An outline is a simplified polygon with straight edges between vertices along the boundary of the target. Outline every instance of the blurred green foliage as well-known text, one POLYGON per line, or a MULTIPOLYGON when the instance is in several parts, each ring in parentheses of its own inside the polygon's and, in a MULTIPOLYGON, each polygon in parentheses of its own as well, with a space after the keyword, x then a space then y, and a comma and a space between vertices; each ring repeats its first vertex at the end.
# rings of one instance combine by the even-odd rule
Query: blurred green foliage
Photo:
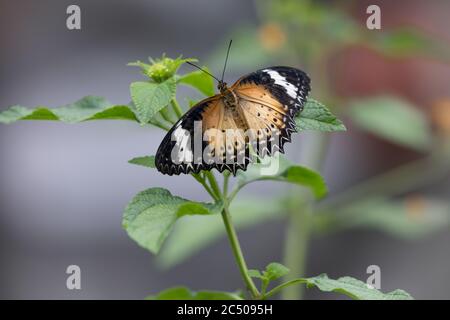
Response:
POLYGON ((420 151, 429 151, 432 146, 433 135, 431 129, 431 124, 425 113, 420 109, 397 97, 382 96, 384 97, 374 97, 362 99, 356 99, 351 102, 348 112, 355 125, 391 142, 420 151))

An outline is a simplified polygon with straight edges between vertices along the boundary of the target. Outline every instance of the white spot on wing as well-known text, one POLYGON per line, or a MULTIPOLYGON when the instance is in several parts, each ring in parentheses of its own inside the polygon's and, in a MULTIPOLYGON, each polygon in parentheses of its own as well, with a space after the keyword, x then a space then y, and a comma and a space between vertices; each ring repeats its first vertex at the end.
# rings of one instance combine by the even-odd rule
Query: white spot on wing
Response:
POLYGON ((297 98, 297 87, 291 83, 287 81, 285 77, 279 74, 277 71, 269 69, 264 69, 263 72, 265 72, 274 80, 275 84, 282 86, 286 91, 289 96, 293 98, 297 98))

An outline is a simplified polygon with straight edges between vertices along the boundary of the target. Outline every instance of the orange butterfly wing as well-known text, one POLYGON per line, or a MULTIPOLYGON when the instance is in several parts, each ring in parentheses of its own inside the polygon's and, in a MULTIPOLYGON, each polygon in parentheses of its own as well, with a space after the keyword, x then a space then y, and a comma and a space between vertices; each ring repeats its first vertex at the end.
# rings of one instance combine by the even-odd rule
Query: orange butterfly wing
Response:
POLYGON ((262 157, 266 155, 270 155, 277 151, 284 153, 283 147, 285 142, 290 142, 292 132, 296 132, 295 117, 303 107, 310 89, 310 82, 309 78, 303 71, 288 67, 272 67, 267 69, 263 69, 246 76, 238 80, 231 88, 235 92, 239 99, 239 105, 243 110, 247 122, 250 129, 256 130, 260 146, 258 149, 258 155, 262 157))

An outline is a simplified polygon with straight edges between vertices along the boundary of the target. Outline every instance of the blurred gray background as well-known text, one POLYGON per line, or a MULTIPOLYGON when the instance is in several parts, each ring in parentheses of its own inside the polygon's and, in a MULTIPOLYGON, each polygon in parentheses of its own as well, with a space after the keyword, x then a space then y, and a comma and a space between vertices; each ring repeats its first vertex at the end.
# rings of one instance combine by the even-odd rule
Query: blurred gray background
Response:
MULTIPOLYGON (((226 238, 171 270, 158 269, 152 255, 136 245, 121 227, 122 211, 134 194, 148 187, 159 186, 170 189, 174 194, 197 200, 206 200, 206 196, 190 177, 168 178, 150 170, 127 164, 128 160, 135 156, 154 154, 163 134, 160 130, 144 128, 124 121, 106 121, 70 125, 53 122, 21 122, 0 127, 0 299, 140 299, 170 286, 185 285, 195 289, 234 290, 243 286, 226 238), (82 274, 82 290, 67 291, 65 269, 70 264, 80 265, 82 274)), ((1 0, 0 8, 0 111, 16 103, 27 106, 46 105, 53 107, 69 103, 89 94, 103 96, 113 103, 127 103, 129 99, 128 83, 141 78, 136 68, 127 67, 125 63, 150 56, 157 57, 164 52, 170 56, 194 56, 202 61, 218 46, 226 47, 226 35, 238 24, 258 24, 253 1, 166 0, 162 1, 63 1, 1 0), (66 7, 71 4, 80 5, 82 12, 82 31, 66 30, 66 7)), ((315 275, 325 272, 334 277, 346 275, 367 279, 366 267, 374 263, 381 267, 383 292, 402 287, 417 298, 450 298, 450 232, 440 232, 419 241, 405 242, 375 231, 357 230, 313 240, 309 251, 308 274, 315 275)), ((324 173, 332 193, 385 168, 415 157, 410 153, 392 154, 393 149, 358 132, 333 135, 324 173)), ((281 260, 285 224, 281 222, 272 222, 239 232, 250 267, 262 267, 268 262, 281 260)), ((265 183, 245 190, 249 193, 270 195, 276 187, 265 183)), ((309 135, 295 138, 287 151, 302 148, 309 135)), ((307 298, 335 298, 312 289, 307 291, 307 298)), ((226 76, 229 82, 235 81, 244 70, 233 70, 226 76)), ((430 9, 414 12, 431 16, 435 11, 430 2, 430 9)), ((437 192, 448 194, 448 184, 437 192)))

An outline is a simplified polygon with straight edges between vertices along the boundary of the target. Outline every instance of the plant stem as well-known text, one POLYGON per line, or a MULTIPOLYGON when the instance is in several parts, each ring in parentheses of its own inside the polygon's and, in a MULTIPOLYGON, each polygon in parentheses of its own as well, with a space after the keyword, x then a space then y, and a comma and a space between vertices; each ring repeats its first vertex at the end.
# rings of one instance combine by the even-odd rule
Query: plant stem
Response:
POLYGON ((204 174, 208 180, 212 188, 211 192, 219 197, 219 199, 223 201, 224 206, 222 212, 222 216, 226 231, 232 250, 235 259, 242 277, 242 278, 252 297, 253 298, 258 298, 260 294, 253 281, 248 274, 248 268, 244 258, 240 244, 238 239, 237 234, 233 225, 231 215, 229 211, 229 202, 227 196, 228 190, 229 174, 224 173, 223 192, 221 192, 214 175, 209 171, 205 171, 204 174))
POLYGON ((206 182, 204 177, 203 177, 199 174, 192 174, 192 175, 205 189, 211 197, 215 200, 219 200, 219 198, 217 196, 208 185, 206 182))
POLYGON ((227 198, 228 194, 228 185, 230 176, 229 172, 224 172, 223 190, 222 197, 224 201, 224 209, 222 212, 222 216, 227 233, 232 249, 234 256, 239 268, 242 277, 245 283, 253 298, 258 298, 260 294, 254 283, 252 279, 248 274, 248 268, 244 258, 236 232, 231 219, 231 215, 229 211, 229 206, 230 200, 227 198))
POLYGON ((215 201, 221 200, 223 204, 222 216, 233 254, 244 282, 250 293, 253 298, 259 298, 260 294, 252 279, 248 274, 248 268, 244 258, 240 244, 234 227, 232 223, 231 215, 229 211, 229 201, 227 197, 229 178, 230 174, 224 173, 223 192, 220 189, 213 173, 209 171, 203 171, 203 176, 196 174, 191 174, 195 179, 204 186, 205 189, 215 201), (210 186, 206 183, 205 178, 209 181, 210 186))
POLYGON ((172 99, 171 102, 172 107, 174 111, 178 118, 180 118, 183 114, 183 112, 181 107, 177 101, 176 99, 172 99))
MULTIPOLYGON (((228 194, 228 188, 230 173, 227 171, 226 170, 223 174, 224 178, 223 189, 223 194, 226 198, 228 194)), ((231 202, 229 199, 228 202, 231 202)))
POLYGON ((166 107, 159 111, 159 112, 161 115, 163 119, 172 124, 175 122, 171 119, 171 118, 168 107, 166 107))
POLYGON ((222 198, 222 194, 213 173, 209 171, 204 171, 204 174, 206 178, 207 178, 214 193, 218 198, 222 198))
POLYGON ((274 295, 284 288, 290 287, 291 286, 295 284, 301 284, 306 282, 307 280, 303 278, 298 278, 300 279, 295 279, 279 285, 275 287, 265 294, 263 298, 265 299, 270 297, 274 295))
POLYGON ((231 220, 231 215, 228 208, 228 204, 226 203, 222 212, 222 216, 226 230, 234 256, 239 268, 242 277, 253 299, 260 297, 260 294, 253 281, 248 274, 248 268, 243 255, 237 235, 231 220))

